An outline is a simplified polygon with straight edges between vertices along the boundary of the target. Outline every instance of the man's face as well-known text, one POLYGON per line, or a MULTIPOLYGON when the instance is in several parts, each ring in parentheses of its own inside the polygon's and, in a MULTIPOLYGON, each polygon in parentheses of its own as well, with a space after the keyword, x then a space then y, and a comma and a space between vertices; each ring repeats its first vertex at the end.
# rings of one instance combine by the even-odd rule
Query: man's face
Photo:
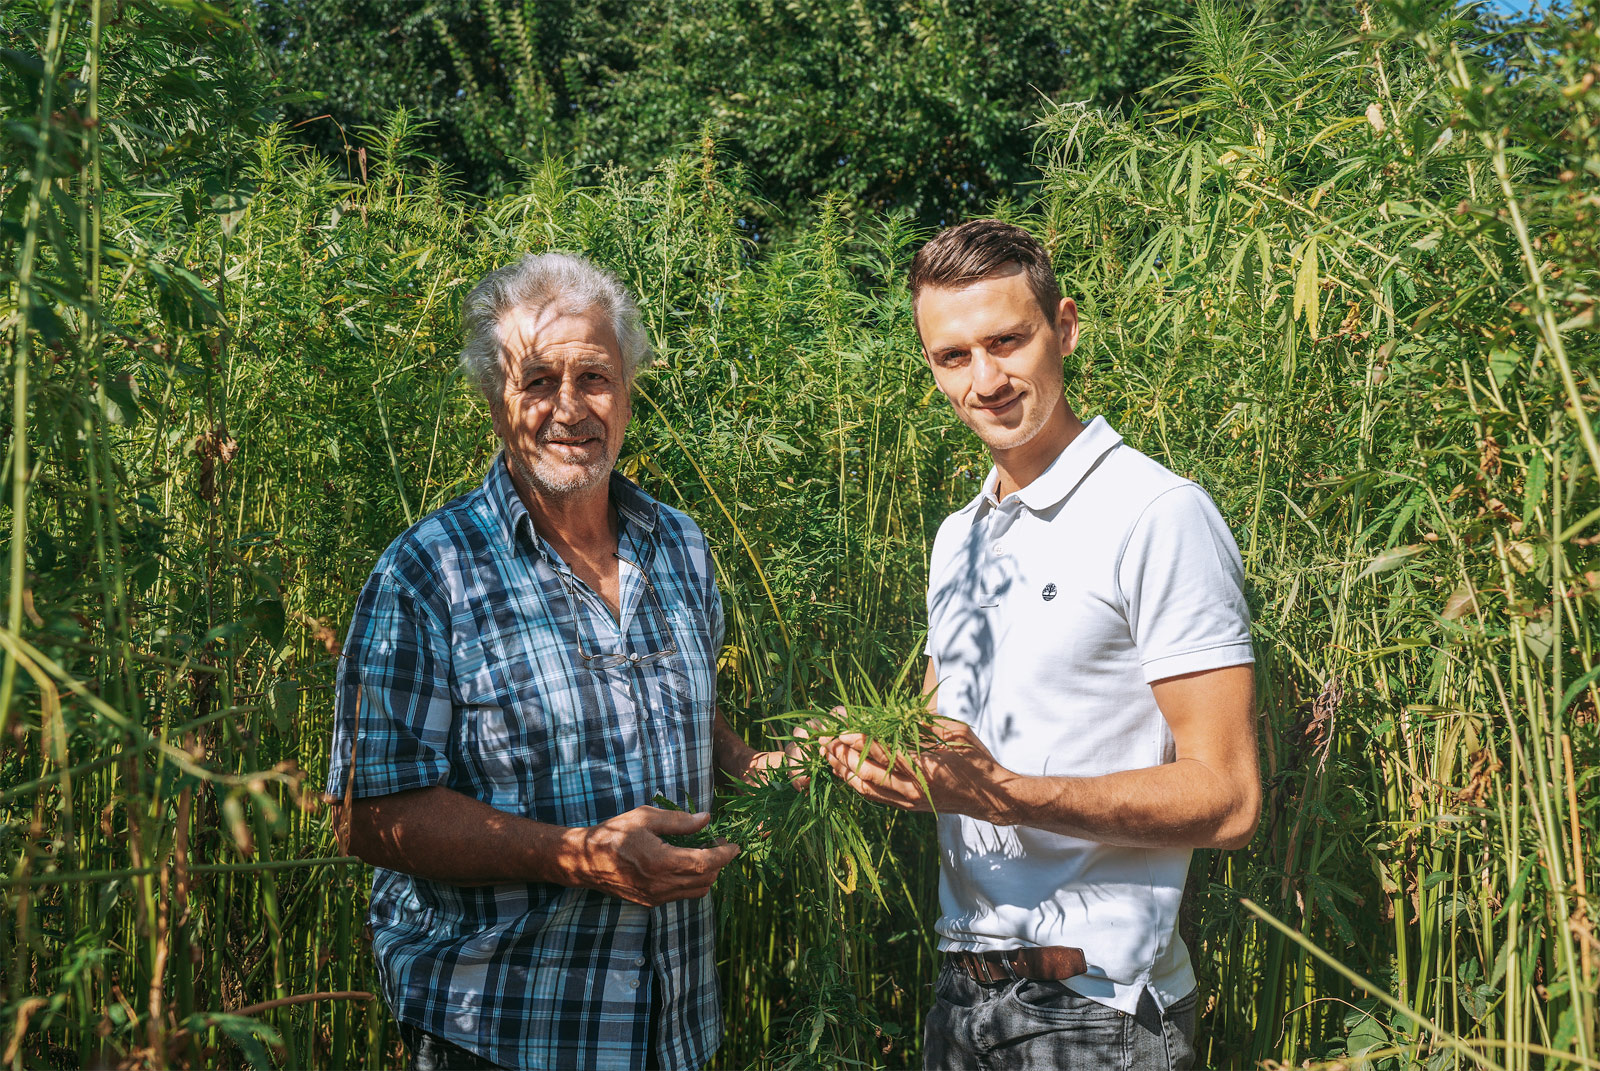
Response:
POLYGON ((1045 426, 1063 398, 1062 357, 1076 347, 1077 321, 1075 303, 1063 298, 1054 320, 1046 316, 1028 285, 1026 275, 1020 268, 956 288, 923 288, 914 307, 922 344, 939 389, 950 401, 959 417, 994 453, 1003 453, 1028 444, 1045 426))
POLYGON ((500 327, 504 380, 499 404, 492 407, 494 430, 503 441, 513 469, 543 495, 559 498, 589 489, 610 477, 632 412, 618 341, 608 317, 597 307, 574 313, 555 304, 538 311, 516 309, 503 316, 500 327))

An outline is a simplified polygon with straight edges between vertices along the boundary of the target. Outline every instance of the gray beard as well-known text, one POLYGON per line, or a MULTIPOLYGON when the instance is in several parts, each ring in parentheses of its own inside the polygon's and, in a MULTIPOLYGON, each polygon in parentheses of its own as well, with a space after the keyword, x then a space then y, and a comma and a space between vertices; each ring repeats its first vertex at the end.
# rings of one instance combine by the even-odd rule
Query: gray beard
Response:
POLYGON ((529 466, 521 456, 507 449, 507 457, 515 473, 544 496, 558 499, 592 489, 602 481, 608 479, 615 465, 615 456, 603 457, 576 473, 550 471, 539 465, 529 466))

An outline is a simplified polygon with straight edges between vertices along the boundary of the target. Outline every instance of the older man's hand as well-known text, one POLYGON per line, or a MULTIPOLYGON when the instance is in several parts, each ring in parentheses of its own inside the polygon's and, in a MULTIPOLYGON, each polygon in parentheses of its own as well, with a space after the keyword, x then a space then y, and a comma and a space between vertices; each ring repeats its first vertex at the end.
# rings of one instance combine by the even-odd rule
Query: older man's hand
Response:
MULTIPOLYGON (((803 791, 809 787, 810 777, 805 771, 803 746, 798 742, 792 742, 780 750, 753 753, 746 768, 738 779, 748 784, 756 784, 766 777, 769 770, 778 770, 787 774, 794 788, 803 791)), ((805 729, 795 729, 795 736, 804 739, 806 735, 805 729)))
POLYGON ((711 815, 668 810, 652 806, 641 806, 594 826, 574 829, 574 883, 651 908, 674 900, 695 899, 706 896, 719 873, 741 851, 737 845, 726 844, 704 849, 676 847, 661 840, 665 836, 697 833, 709 823, 711 815))

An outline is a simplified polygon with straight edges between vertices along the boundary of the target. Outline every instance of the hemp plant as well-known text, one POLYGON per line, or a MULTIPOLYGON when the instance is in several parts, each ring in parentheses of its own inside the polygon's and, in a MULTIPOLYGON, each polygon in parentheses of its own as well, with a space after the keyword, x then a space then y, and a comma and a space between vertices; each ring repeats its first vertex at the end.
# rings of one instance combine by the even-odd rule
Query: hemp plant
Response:
MULTIPOLYGON (((795 866, 810 865, 846 894, 855 893, 863 877, 880 901, 884 899, 880 853, 874 850, 875 833, 863 823, 865 805, 834 777, 819 741, 843 733, 861 733, 868 747, 877 742, 894 760, 913 760, 922 749, 944 745, 934 733, 926 698, 903 692, 913 662, 908 662, 893 682, 880 688, 856 667, 851 690, 856 697, 829 708, 806 708, 762 720, 776 739, 787 742, 790 764, 762 769, 751 780, 727 783, 717 792, 708 826, 693 834, 670 835, 662 839, 677 846, 703 848, 722 843, 739 844, 742 853, 724 872, 718 888, 787 875, 795 866)), ((679 804, 658 793, 652 803, 675 812, 696 810, 693 798, 679 804)))
MULTIPOLYGON (((296 148, 286 128, 256 125, 263 86, 209 5, 20 0, 5 11, 0 153, 0 319, 11 411, 0 511, 7 611, 0 681, 0 1046, 17 1066, 394 1066, 399 1045, 360 936, 370 876, 340 850, 300 772, 325 770, 337 636, 380 550, 414 519, 477 484, 495 449, 482 408, 455 370, 461 290, 525 251, 578 250, 619 273, 641 300, 658 360, 642 372, 622 472, 699 522, 714 552, 727 620, 717 699, 735 727, 780 748, 806 732, 857 731, 902 757, 930 746, 900 658, 921 626, 929 546, 941 519, 977 492, 982 449, 936 397, 918 346, 903 275, 920 233, 905 219, 822 200, 807 223, 756 250, 739 226, 756 194, 711 141, 649 173, 611 171, 588 185, 552 157, 504 195, 472 200, 408 147, 404 120, 367 134, 349 169, 296 148)), ((1044 238, 1084 314, 1066 388, 1079 412, 1104 415, 1129 443, 1204 486, 1236 529, 1254 610, 1266 819, 1249 851, 1195 853, 1190 951, 1202 984, 1201 1063, 1538 1068, 1596 1063, 1600 646, 1600 400, 1600 204, 1600 40, 1592 16, 1550 16, 1513 48, 1440 5, 1403 0, 1370 9, 1342 35, 1291 34, 1214 4, 1197 4, 1171 114, 1051 107, 1038 128, 1042 182, 994 209, 1044 238)), ((938 957, 931 939, 938 861, 930 817, 866 804, 801 745, 807 792, 774 775, 712 800, 713 832, 747 847, 717 885, 726 1067, 910 1066, 938 957)))

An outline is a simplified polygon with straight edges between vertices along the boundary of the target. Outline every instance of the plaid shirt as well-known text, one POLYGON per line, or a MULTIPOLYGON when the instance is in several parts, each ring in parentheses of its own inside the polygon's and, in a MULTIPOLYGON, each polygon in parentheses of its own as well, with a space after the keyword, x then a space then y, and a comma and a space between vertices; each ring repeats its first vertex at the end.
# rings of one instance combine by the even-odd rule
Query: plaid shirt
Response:
MULTIPOLYGON (((621 625, 534 530, 501 457, 497 456, 481 487, 432 513, 395 540, 379 560, 357 603, 341 667, 327 791, 341 799, 353 764, 356 796, 369 798, 439 784, 513 814, 562 827, 590 826, 649 802, 658 791, 678 804, 710 802, 716 658, 723 640, 723 614, 706 541, 693 521, 613 474, 610 493, 620 519, 621 625), (591 669, 578 654, 677 652, 651 664, 591 669)), ((698 1068, 715 1052, 722 1032, 710 897, 646 908, 594 891, 533 882, 456 887, 379 867, 373 881, 370 915, 382 989, 394 1016, 509 1068, 698 1068), (658 1010, 655 1053, 648 1052, 653 997, 658 1010)))

